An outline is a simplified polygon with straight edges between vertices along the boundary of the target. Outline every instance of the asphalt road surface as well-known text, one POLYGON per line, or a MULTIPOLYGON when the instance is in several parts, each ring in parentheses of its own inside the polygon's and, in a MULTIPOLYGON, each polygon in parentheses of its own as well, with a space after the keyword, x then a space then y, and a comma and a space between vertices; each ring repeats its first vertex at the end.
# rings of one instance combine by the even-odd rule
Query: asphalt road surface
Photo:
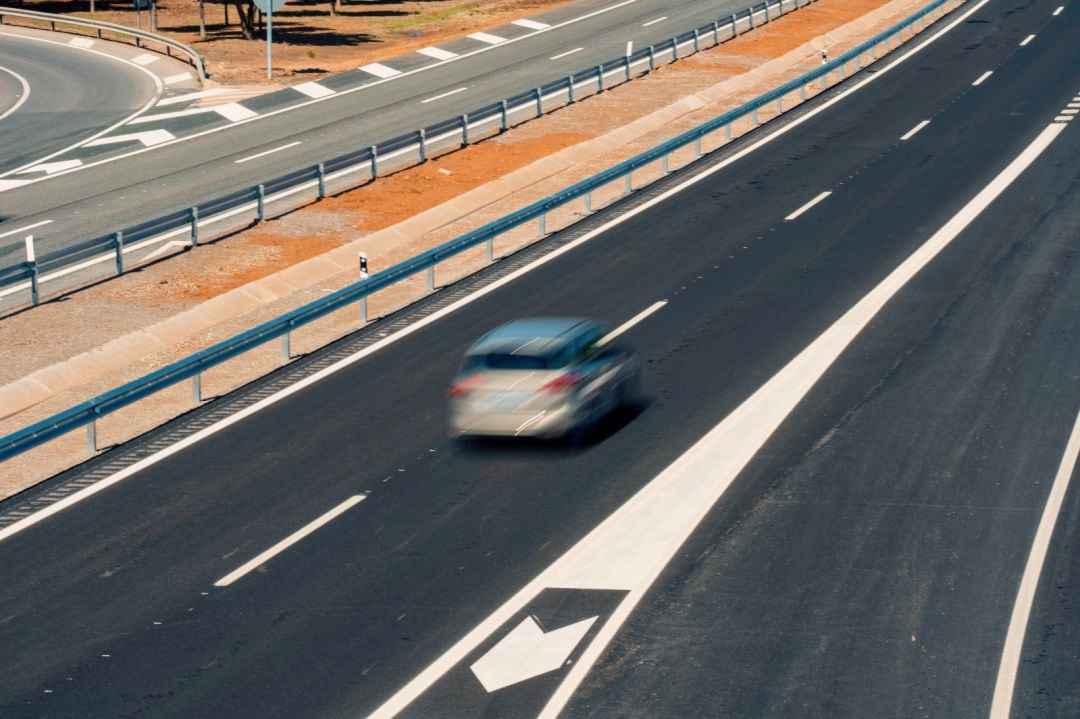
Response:
MULTIPOLYGON (((229 105, 228 119, 213 111, 192 113, 176 104, 157 108, 112 133, 113 142, 102 143, 105 138, 57 158, 82 163, 79 169, 46 177, 43 173, 0 179, 0 232, 50 221, 34 233, 40 255, 273 179, 294 170, 372 145, 438 121, 453 118, 624 55, 629 42, 638 50, 743 10, 747 0, 697 1, 624 0, 615 3, 586 0, 525 19, 538 27, 508 24, 484 34, 502 40, 494 45, 471 36, 450 40, 433 49, 438 57, 417 52, 321 80, 315 97, 290 89, 229 105), (145 133, 180 139, 143 147, 145 133), (13 181, 31 182, 21 186, 3 186, 13 181)), ((24 260, 20 241, 0 247, 0 267, 24 260)))
MULTIPOLYGON (((1039 0, 1022 5, 989 0, 908 59, 850 80, 839 91, 870 82, 828 107, 824 99, 530 252, 541 265, 502 285, 497 273, 444 291, 417 314, 411 332, 373 352, 356 337, 297 365, 367 352, 323 378, 231 420, 207 408, 45 485, 39 493, 101 481, 140 453, 160 453, 105 489, 43 520, 0 529, 0 713, 5 717, 400 716, 595 717, 989 717, 1017 594, 1051 491, 1076 475, 1062 470, 1080 406, 1080 255, 1080 141, 1069 105, 1080 103, 1076 12, 1039 0), (465 346, 500 321, 532 314, 586 314, 621 324, 662 299, 668 302, 624 333, 644 361, 644 396, 582 446, 448 441, 443 394, 465 346), (198 426, 207 437, 174 442, 198 426)), ((1079 709, 1075 582, 1080 499, 1075 484, 1065 494, 1022 643, 1011 716, 1075 717, 1079 709)))
MULTIPOLYGON (((0 176, 93 137, 132 115, 155 97, 159 91, 151 77, 134 66, 117 60, 103 53, 93 53, 60 43, 46 42, 0 31, 0 138, 0 176)), ((0 212, 0 218, 12 216, 14 208, 6 205, 0 212)))

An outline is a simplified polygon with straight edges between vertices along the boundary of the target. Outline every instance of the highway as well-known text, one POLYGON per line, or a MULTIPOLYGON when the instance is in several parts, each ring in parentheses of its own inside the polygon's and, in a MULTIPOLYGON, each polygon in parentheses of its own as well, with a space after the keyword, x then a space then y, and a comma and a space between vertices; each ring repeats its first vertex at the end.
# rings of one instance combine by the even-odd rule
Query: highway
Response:
MULTIPOLYGON (((401 135, 440 120, 449 119, 624 55, 629 42, 636 50, 746 9, 746 0, 723 0, 717 4, 652 0, 584 1, 521 20, 532 25, 507 24, 483 34, 488 41, 463 36, 427 49, 430 54, 416 52, 305 84, 302 92, 292 88, 204 111, 169 101, 110 134, 116 142, 96 142, 55 159, 82 163, 80 168, 66 173, 20 175, 0 180, 0 232, 50 220, 49 226, 34 233, 40 255, 257 184, 303 167, 401 135), (29 184, 3 186, 13 180, 29 184)), ((0 267, 21 261, 22 244, 0 247, 0 267)))
POLYGON ((1076 596, 1080 501, 1069 456, 1080 441, 1080 254, 1080 142, 1073 108, 1080 107, 1076 11, 1054 2, 985 0, 962 9, 903 52, 731 147, 474 280, 444 290, 418 308, 297 363, 258 386, 216 403, 43 485, 38 495, 71 486, 104 488, 54 515, 0 528, 0 715, 7 717, 127 716, 690 717, 989 717, 1015 601, 1053 489, 1065 492, 1022 641, 1011 704, 994 716, 1074 717, 1077 713, 1076 596), (624 333, 645 364, 643 397, 583 446, 449 441, 443 393, 468 342, 504 320, 534 314, 589 315, 620 324, 662 299, 668 303, 624 333))
MULTIPOLYGON (((5 30, 0 32, 0 126, 3 140, 0 144, 0 175, 5 175, 93 137, 128 119, 160 94, 150 74, 135 66, 117 61, 108 55, 54 42, 45 42, 5 30)), ((12 208, 6 206, 0 215, 8 215, 12 208)))

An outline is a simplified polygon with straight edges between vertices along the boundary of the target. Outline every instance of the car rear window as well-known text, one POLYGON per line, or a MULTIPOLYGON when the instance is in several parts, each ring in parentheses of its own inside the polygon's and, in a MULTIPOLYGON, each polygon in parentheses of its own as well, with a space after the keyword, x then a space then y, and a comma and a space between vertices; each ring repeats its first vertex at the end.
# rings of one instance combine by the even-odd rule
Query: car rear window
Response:
POLYGON ((480 369, 527 370, 537 370, 556 369, 565 365, 567 359, 563 353, 553 355, 535 355, 512 353, 488 353, 467 356, 463 364, 463 370, 468 371, 480 369))

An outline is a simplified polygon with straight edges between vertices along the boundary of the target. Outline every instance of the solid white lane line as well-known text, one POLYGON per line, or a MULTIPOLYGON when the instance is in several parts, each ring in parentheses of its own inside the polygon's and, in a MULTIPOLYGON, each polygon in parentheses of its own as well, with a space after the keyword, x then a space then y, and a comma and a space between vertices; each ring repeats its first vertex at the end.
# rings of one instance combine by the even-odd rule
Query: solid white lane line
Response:
POLYGON ((1060 511, 1080 454, 1080 413, 1078 413, 1039 523, 1020 584, 1009 625, 997 677, 990 713, 990 719, 1009 719, 1017 671, 1021 657, 1024 639, 1041 573, 1060 511))
POLYGON ((165 142, 175 138, 170 132, 162 129, 157 129, 148 131, 101 137, 83 144, 88 147, 136 141, 141 143, 147 147, 165 142))
POLYGON ((607 334, 599 342, 599 344, 606 344, 625 332, 668 304, 668 300, 661 300, 651 305, 607 334))
POLYGON ((298 145, 301 144, 301 141, 296 141, 265 151, 240 159, 234 161, 235 164, 239 164, 285 150, 298 145))
POLYGON ((0 233, 0 238, 25 232, 25 231, 39 227, 53 222, 53 220, 44 220, 33 224, 22 227, 18 229, 0 233))
POLYGON ((628 593, 581 654, 539 715, 539 719, 555 719, 656 579, 750 461, 818 381, 884 306, 990 205, 1029 166, 1064 129, 1063 124, 1047 126, 1032 143, 940 229, 840 318, 707 434, 583 538, 372 713, 369 719, 387 719, 401 712, 547 588, 622 590, 628 593))
POLYGON ((1023 47, 1030 43, 1036 36, 1033 33, 1021 41, 1019 45, 1021 47, 1023 47))
MULTIPOLYGON (((609 220, 553 251, 462 298, 283 389, 99 481, 0 530, 0 542, 178 453, 339 372, 502 288, 516 280, 638 216, 683 191, 694 186, 792 131, 838 104, 867 85, 878 81, 904 62, 914 57, 979 11, 989 0, 978 1, 937 32, 896 56, 876 73, 868 75, 785 125, 749 144, 731 155, 628 211, 609 220)), ((10 290, 25 289, 25 286, 13 285, 10 290)), ((623 0, 616 8, 636 0, 623 0)), ((0 191, 5 181, 0 180, 0 191)))
POLYGON ((900 141, 904 141, 908 140, 929 124, 931 120, 924 120, 919 123, 906 133, 900 137, 900 141))
POLYGON ((656 19, 647 22, 642 25, 642 27, 647 27, 665 20, 668 19, 668 16, 663 16, 656 19))
POLYGON ((417 52, 437 60, 449 60, 458 57, 457 53, 450 52, 437 47, 425 47, 417 50, 417 52))
POLYGON ((494 45, 506 42, 506 38, 483 32, 477 32, 467 35, 467 37, 487 44, 494 45))
POLYGON ((978 86, 980 85, 993 74, 993 71, 987 71, 972 83, 972 86, 978 86))
POLYGON ((0 121, 18 110, 30 97, 31 89, 28 81, 21 75, 5 67, 0 66, 0 71, 5 72, 13 76, 19 84, 21 89, 21 94, 18 100, 9 108, 0 114, 0 121))
POLYGON ((331 510, 303 527, 214 583, 215 587, 224 587, 228 586, 251 571, 265 563, 278 554, 307 536, 365 499, 367 495, 354 495, 331 510))
POLYGON ((1064 6, 1058 6, 1052 14, 1052 16, 1056 16, 1060 15, 1063 11, 1064 10, 1064 6))
POLYGON ((795 211, 784 218, 785 221, 790 221, 794 220, 807 211, 831 195, 833 191, 826 191, 821 193, 795 211))
POLYGON ((396 76, 402 74, 400 71, 380 63, 370 63, 359 68, 360 70, 380 78, 384 79, 396 76))
POLYGON ((563 58, 574 54, 583 50, 583 47, 579 47, 556 55, 549 58, 551 60, 555 60, 563 58))
POLYGON ((456 89, 449 91, 443 93, 420 101, 421 104, 424 104, 445 98, 467 90, 467 87, 461 87, 456 89))

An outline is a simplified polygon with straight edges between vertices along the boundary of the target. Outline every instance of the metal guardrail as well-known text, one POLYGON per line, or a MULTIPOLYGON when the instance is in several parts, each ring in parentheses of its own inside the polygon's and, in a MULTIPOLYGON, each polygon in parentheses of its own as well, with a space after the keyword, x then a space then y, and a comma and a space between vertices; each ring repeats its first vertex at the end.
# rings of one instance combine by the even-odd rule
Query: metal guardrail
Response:
POLYGON ((172 57, 174 51, 187 58, 187 62, 193 66, 201 80, 206 80, 208 76, 205 70, 205 59, 189 46, 162 35, 136 29, 113 23, 69 16, 0 6, 0 24, 4 24, 5 18, 13 17, 48 23, 52 31, 57 31, 57 25, 66 25, 94 30, 97 38, 102 39, 104 31, 132 37, 137 47, 144 47, 143 43, 155 43, 164 47, 166 55, 172 57))
POLYGON ((872 62, 878 58, 878 48, 892 49, 890 42, 908 30, 913 37, 918 22, 925 28, 928 17, 938 11, 943 15, 966 0, 935 0, 921 10, 828 63, 716 117, 653 148, 541 200, 403 262, 224 341, 0 439, 0 462, 81 427, 88 426, 88 447, 96 452, 96 419, 185 380, 193 379, 193 400, 200 401, 202 372, 279 337, 288 356, 289 336, 292 331, 351 304, 360 304, 366 315, 366 297, 426 270, 428 291, 435 289, 435 265, 468 249, 487 243, 487 259, 492 260, 492 242, 501 234, 538 220, 541 236, 545 235, 544 222, 548 213, 583 197, 588 210, 592 193, 613 182, 624 182, 627 190, 633 192, 632 173, 661 161, 667 174, 667 160, 680 149, 694 146, 694 160, 701 156, 701 141, 716 132, 725 131, 737 120, 750 116, 756 124, 756 112, 775 103, 780 111, 784 98, 797 93, 801 96, 808 85, 821 81, 824 90, 829 75, 836 72, 845 77, 848 64, 860 69, 867 54, 872 62))
POLYGON ((200 228, 220 227, 214 238, 267 218, 266 205, 274 203, 280 214, 332 192, 340 192, 411 164, 422 164, 434 154, 463 147, 520 122, 537 117, 655 69, 728 40, 817 0, 765 0, 748 8, 626 56, 616 58, 464 114, 310 166, 213 200, 116 231, 0 269, 0 299, 28 290, 32 305, 40 304, 42 284, 57 283, 78 273, 91 274, 95 265, 101 273, 111 263, 114 276, 169 251, 168 242, 176 251, 200 243, 200 228), (242 224, 236 224, 239 214, 252 213, 242 224), (297 196, 313 190, 316 197, 297 196))

